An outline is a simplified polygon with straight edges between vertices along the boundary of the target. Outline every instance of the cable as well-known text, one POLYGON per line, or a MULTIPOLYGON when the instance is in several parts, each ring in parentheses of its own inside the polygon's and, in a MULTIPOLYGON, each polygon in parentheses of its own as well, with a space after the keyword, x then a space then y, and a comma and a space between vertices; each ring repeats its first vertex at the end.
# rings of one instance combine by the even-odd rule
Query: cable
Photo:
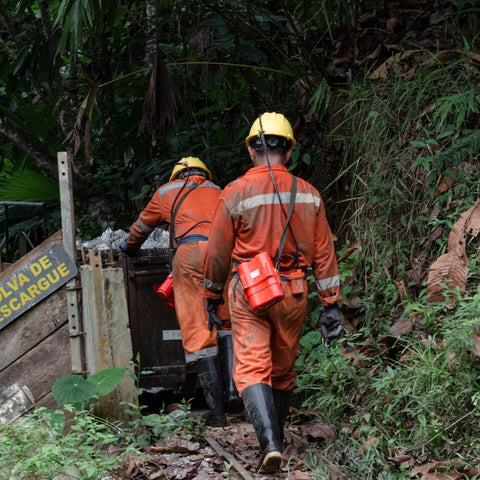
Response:
MULTIPOLYGON (((281 209, 287 222, 287 226, 292 236, 295 246, 296 252, 293 258, 293 262, 287 270, 294 266, 298 266, 298 262, 299 250, 297 241, 292 228, 288 220, 288 216, 283 205, 280 194, 278 190, 271 166, 268 155, 267 146, 264 133, 261 119, 262 115, 259 115, 259 122, 260 130, 259 132, 265 154, 267 163, 274 188, 276 194, 278 198, 281 209)), ((278 271, 279 264, 282 256, 293 256, 288 254, 284 254, 279 257, 276 262, 275 267, 278 271)))
POLYGON ((173 245, 174 227, 174 223, 175 219, 173 213, 175 210, 175 206, 182 191, 187 186, 190 175, 190 168, 187 162, 179 162, 175 165, 181 165, 186 166, 187 170, 187 176, 182 186, 177 193, 172 204, 171 209, 171 213, 170 236, 170 242, 168 251, 169 255, 169 271, 171 272, 173 265, 173 258, 175 253, 175 249, 173 245))
POLYGON ((180 194, 187 184, 190 176, 190 168, 187 162, 180 162, 175 165, 181 165, 186 166, 187 170, 187 176, 184 183, 176 195, 172 204, 171 210, 172 212, 180 194))

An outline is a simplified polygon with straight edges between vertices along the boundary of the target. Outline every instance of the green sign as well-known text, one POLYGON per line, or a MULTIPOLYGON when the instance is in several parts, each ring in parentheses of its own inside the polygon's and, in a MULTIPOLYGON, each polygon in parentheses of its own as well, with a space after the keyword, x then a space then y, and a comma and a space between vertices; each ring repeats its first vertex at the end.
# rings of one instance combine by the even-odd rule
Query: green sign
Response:
POLYGON ((77 274, 77 268, 65 250, 62 243, 55 243, 32 261, 17 270, 5 280, 0 283, 0 330, 62 286, 77 274))

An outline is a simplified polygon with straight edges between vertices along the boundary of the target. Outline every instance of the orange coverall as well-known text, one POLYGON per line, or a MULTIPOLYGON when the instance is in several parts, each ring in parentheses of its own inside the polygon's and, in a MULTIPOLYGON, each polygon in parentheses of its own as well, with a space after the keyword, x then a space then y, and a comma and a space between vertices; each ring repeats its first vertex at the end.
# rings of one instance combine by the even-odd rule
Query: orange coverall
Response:
MULTIPOLYGON (((182 341, 187 363, 195 362, 199 359, 217 354, 217 330, 209 331, 205 301, 201 296, 204 280, 204 260, 208 235, 210 230, 210 223, 221 191, 220 187, 198 175, 191 175, 187 184, 185 179, 178 179, 161 186, 130 228, 129 235, 126 241, 128 249, 138 250, 154 228, 170 223, 176 197, 176 203, 195 184, 199 185, 186 196, 176 214, 174 227, 176 252, 174 258, 172 268, 175 305, 175 310, 182 336, 182 341), (186 239, 186 243, 177 244, 186 239)), ((227 303, 218 307, 217 315, 223 320, 223 326, 218 335, 230 334, 230 323, 227 303)))
MULTIPOLYGON (((229 285, 229 302, 232 326, 234 353, 233 377, 239 393, 255 383, 265 383, 278 390, 292 390, 296 376, 294 368, 296 353, 307 308, 307 280, 303 279, 303 293, 292 293, 289 272, 281 269, 287 268, 296 252, 294 241, 289 231, 286 238, 280 270, 285 297, 278 303, 262 311, 252 311, 238 279, 232 278, 229 285)), ((252 167, 245 175, 230 183, 222 192, 212 223, 206 254, 204 289, 202 295, 206 298, 220 298, 227 279, 232 258, 233 265, 250 260, 260 252, 267 251, 275 261, 278 255, 280 240, 286 221, 274 189, 268 166, 252 167)), ((305 271, 311 265, 322 305, 331 305, 341 300, 337 265, 332 234, 326 218, 323 202, 319 193, 312 185, 298 178, 295 206, 290 221, 298 246, 298 265, 305 271)), ((273 165, 272 169, 284 209, 288 215, 291 194, 292 178, 286 167, 273 165)))

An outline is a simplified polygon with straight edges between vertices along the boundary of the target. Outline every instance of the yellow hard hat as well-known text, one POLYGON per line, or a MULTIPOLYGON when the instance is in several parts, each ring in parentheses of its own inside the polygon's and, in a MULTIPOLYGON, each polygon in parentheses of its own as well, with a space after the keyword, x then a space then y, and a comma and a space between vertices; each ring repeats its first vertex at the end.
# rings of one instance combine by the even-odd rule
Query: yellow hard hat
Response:
POLYGON ((292 126, 282 113, 268 112, 262 114, 252 125, 249 133, 245 141, 248 148, 251 139, 260 136, 260 131, 263 130, 263 135, 274 135, 283 137, 290 141, 292 149, 295 145, 296 141, 294 138, 292 126))
POLYGON ((200 169, 206 172, 208 180, 212 181, 212 177, 211 173, 203 162, 199 158, 189 156, 191 157, 184 157, 177 162, 174 167, 171 175, 169 181, 174 180, 179 173, 185 170, 195 168, 200 169))

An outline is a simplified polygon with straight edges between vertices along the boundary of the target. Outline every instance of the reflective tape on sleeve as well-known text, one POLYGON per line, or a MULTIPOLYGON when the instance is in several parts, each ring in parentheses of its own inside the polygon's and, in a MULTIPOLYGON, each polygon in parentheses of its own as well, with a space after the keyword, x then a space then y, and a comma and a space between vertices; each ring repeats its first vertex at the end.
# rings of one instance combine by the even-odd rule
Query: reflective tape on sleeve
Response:
POLYGON ((316 285, 319 290, 327 290, 330 288, 336 287, 340 285, 339 277, 340 276, 336 275, 325 279, 316 280, 316 285))
POLYGON ((141 231, 145 233, 150 233, 155 229, 150 227, 149 227, 143 223, 143 222, 140 217, 137 220, 137 224, 141 231))

